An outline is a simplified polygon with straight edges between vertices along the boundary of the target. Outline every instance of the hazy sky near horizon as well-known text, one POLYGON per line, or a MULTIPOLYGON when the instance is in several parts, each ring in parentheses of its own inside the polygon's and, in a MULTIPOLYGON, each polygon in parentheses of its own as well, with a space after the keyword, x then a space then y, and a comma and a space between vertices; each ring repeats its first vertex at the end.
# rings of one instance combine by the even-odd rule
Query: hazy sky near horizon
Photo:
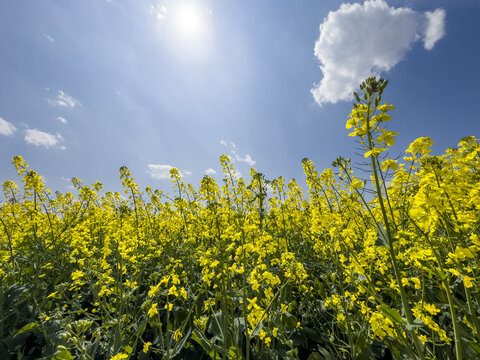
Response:
POLYGON ((0 1, 0 181, 17 180, 11 159, 21 154, 32 168, 45 177, 49 188, 63 192, 68 191, 71 177, 77 177, 87 184, 99 180, 107 190, 120 190, 119 167, 127 166, 141 187, 150 186, 172 192, 167 172, 174 166, 179 169, 185 181, 197 186, 205 173, 221 180, 220 154, 230 155, 237 170, 246 177, 252 165, 269 179, 281 176, 304 183, 301 160, 308 156, 321 171, 339 156, 356 158, 356 143, 346 135, 345 123, 352 107, 352 93, 365 77, 375 75, 390 79, 382 99, 396 106, 389 129, 400 132, 392 153, 401 153, 411 141, 422 136, 432 137, 436 154, 457 145, 461 138, 470 135, 480 137, 480 2, 476 0, 380 0, 344 2, 333 0, 278 1, 200 0, 140 0, 30 1, 0 1))

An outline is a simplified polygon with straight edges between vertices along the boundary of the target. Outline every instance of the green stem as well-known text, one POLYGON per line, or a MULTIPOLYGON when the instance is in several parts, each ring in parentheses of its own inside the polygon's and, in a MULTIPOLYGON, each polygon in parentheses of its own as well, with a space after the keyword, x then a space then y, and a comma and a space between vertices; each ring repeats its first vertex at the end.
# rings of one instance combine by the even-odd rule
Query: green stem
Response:
POLYGON ((447 281, 448 277, 444 279, 443 280, 443 285, 444 285, 448 300, 453 324, 455 341, 455 346, 456 358, 457 360, 461 360, 462 358, 462 348, 459 331, 458 325, 455 308, 454 305, 452 296, 447 281))
POLYGON ((473 306, 472 301, 472 297, 469 288, 465 287, 466 296, 471 319, 474 327, 473 332, 473 336, 478 338, 478 333, 480 326, 479 328, 478 318, 476 315, 476 311, 473 306))
MULTIPOLYGON (((378 198, 387 233, 388 247, 395 276, 400 292, 403 307, 406 318, 409 325, 413 325, 413 317, 404 288, 401 281, 401 276, 394 249, 390 227, 379 182, 377 165, 375 161, 376 157, 373 153, 370 157, 373 170, 377 196, 378 198)), ((371 152, 373 149, 373 144, 372 135, 370 127, 370 122, 371 96, 369 93, 367 102, 368 106, 366 118, 367 133, 368 139, 368 147, 371 152)), ((418 338, 412 330, 408 330, 412 337, 419 357, 423 358, 423 351, 418 338)))
POLYGON ((457 360, 462 360, 462 349, 457 319, 452 296, 450 292, 449 287, 445 273, 442 264, 440 255, 433 245, 429 238, 427 233, 423 232, 413 219, 409 219, 412 223, 421 233, 425 238, 435 255, 441 274, 441 281, 445 289, 446 294, 448 299, 452 320, 454 331, 455 344, 456 354, 457 360))

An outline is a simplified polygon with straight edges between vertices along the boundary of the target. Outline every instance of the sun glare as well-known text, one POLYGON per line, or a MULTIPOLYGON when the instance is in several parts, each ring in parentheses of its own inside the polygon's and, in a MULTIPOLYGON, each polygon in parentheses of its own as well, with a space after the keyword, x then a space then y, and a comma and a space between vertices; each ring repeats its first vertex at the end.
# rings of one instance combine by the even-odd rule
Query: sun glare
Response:
POLYGON ((201 36, 204 30, 204 23, 201 12, 194 4, 180 4, 175 11, 175 26, 180 36, 187 38, 197 38, 201 36))
POLYGON ((213 35, 212 10, 199 1, 191 0, 182 0, 171 4, 155 8, 157 15, 158 34, 163 40, 169 49, 183 61, 203 62, 207 60, 212 52, 213 46, 213 35))

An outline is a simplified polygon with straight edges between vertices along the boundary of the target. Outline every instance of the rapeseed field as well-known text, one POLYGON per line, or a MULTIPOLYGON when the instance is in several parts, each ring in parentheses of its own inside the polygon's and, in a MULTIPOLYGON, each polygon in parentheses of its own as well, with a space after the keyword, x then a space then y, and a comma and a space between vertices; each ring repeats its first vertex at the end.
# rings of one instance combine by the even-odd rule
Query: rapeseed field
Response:
POLYGON ((480 359, 480 142, 469 136, 440 156, 431 156, 432 139, 425 137, 413 141, 400 159, 391 157, 389 150, 399 134, 387 128, 394 106, 381 101, 387 80, 370 78, 364 82, 345 126, 362 150, 363 159, 336 159, 330 169, 319 172, 308 158, 302 162, 306 178, 306 188, 280 177, 271 181, 252 168, 249 181, 236 176, 231 160, 225 155, 220 158, 224 176, 220 184, 206 175, 198 187, 184 183, 178 170, 171 169, 172 195, 150 188, 141 190, 126 167, 119 169, 124 193, 104 191, 99 182, 87 186, 78 179, 72 179, 77 195, 49 191, 40 176, 19 156, 12 159, 20 180, 4 182, 0 214, 0 359, 87 359, 92 360, 161 359, 480 359))

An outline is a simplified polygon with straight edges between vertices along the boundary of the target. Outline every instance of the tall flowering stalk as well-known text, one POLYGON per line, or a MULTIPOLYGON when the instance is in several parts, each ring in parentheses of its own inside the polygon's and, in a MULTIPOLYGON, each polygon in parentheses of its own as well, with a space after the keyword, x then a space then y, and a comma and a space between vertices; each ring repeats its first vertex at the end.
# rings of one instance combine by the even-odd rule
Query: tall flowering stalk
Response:
MULTIPOLYGON (((394 136, 399 134, 381 127, 383 123, 391 119, 387 112, 395 108, 390 104, 379 105, 383 91, 388 84, 388 80, 381 79, 377 81, 373 76, 360 85, 360 89, 364 91, 363 97, 363 101, 357 93, 354 94, 358 103, 354 104, 354 108, 347 123, 346 127, 355 129, 349 136, 355 136, 360 138, 360 142, 364 149, 364 157, 369 158, 372 169, 374 182, 374 187, 377 199, 380 206, 382 218, 385 225, 385 233, 380 223, 376 224, 379 228, 380 236, 385 236, 396 281, 399 288, 402 304, 407 323, 411 328, 414 324, 414 321, 411 308, 406 295, 402 279, 394 246, 393 226, 395 219, 389 218, 385 202, 388 195, 382 192, 380 177, 379 160, 380 155, 395 143, 394 136)), ((423 358, 423 350, 418 338, 412 330, 408 330, 413 341, 419 358, 423 358)), ((384 161, 385 170, 388 168, 395 170, 399 167, 394 160, 388 159, 384 161)))

